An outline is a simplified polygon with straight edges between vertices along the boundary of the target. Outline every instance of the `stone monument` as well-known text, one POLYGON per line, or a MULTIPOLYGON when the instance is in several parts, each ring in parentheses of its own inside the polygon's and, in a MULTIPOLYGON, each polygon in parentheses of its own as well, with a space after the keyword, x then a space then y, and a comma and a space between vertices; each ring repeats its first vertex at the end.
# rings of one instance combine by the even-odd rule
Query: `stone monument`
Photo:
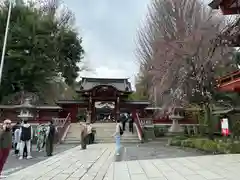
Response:
POLYGON ((25 99, 23 103, 19 105, 15 106, 17 110, 18 108, 20 111, 19 116, 18 114, 18 119, 19 117, 22 121, 27 120, 27 121, 31 119, 33 119, 34 116, 32 112, 32 109, 34 109, 34 107, 31 103, 30 99, 26 98, 28 99, 25 99))
POLYGON ((182 108, 176 108, 172 111, 174 112, 170 115, 169 114, 169 118, 172 120, 172 124, 170 128, 169 127, 169 132, 170 134, 174 134, 183 133, 184 130, 182 128, 179 123, 180 120, 184 118, 184 117, 180 115, 180 112, 184 109, 182 108))

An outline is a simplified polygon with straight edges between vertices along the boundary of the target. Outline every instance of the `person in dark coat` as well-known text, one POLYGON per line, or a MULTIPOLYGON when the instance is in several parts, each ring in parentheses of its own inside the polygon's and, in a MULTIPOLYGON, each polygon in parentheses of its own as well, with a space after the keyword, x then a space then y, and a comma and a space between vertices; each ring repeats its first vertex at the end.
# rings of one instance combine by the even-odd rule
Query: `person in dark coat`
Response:
MULTIPOLYGON (((12 141, 11 122, 11 120, 7 119, 6 119, 3 124, 3 128, 0 131, 0 155, 1 153, 0 160, 0 174, 1 174, 5 163, 8 157, 9 153, 11 149, 12 141)), ((3 176, 1 175, 1 177, 5 177, 3 176)))
POLYGON ((31 159, 32 158, 31 153, 31 141, 33 137, 33 130, 31 125, 25 120, 24 119, 22 126, 21 125, 19 134, 20 138, 20 156, 19 158, 20 160, 23 159, 25 153, 26 155, 25 151, 27 151, 27 159, 31 159))
POLYGON ((54 127, 53 121, 50 121, 46 131, 46 152, 47 156, 52 156, 54 143, 55 136, 56 134, 56 130, 57 132, 55 125, 54 127))
POLYGON ((126 115, 123 113, 120 115, 120 120, 122 123, 123 131, 125 131, 125 130, 127 119, 126 115))
POLYGON ((133 134, 133 130, 134 120, 132 116, 130 116, 129 123, 129 132, 132 132, 133 134))

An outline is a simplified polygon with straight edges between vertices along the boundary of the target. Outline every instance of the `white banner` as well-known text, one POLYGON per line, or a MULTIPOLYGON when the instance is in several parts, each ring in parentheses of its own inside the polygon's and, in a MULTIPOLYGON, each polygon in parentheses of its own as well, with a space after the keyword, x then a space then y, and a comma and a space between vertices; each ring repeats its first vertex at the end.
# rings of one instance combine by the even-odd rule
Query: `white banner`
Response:
POLYGON ((224 129, 229 129, 228 118, 223 118, 221 121, 221 128, 224 129))

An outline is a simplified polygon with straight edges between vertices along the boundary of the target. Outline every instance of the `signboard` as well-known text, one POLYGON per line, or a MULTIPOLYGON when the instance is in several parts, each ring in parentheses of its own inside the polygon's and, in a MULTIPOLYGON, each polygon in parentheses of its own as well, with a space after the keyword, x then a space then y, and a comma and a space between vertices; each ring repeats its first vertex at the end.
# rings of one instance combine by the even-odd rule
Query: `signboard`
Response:
POLYGON ((228 118, 223 118, 221 121, 221 125, 222 133, 224 136, 228 136, 229 134, 229 129, 228 118))

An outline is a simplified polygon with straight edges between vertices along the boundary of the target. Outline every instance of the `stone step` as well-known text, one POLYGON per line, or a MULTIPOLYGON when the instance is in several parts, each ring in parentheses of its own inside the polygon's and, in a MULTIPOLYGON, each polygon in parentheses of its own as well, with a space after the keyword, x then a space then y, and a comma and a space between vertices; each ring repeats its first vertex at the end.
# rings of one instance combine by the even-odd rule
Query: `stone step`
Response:
MULTIPOLYGON (((95 142, 98 143, 115 143, 115 140, 113 139, 103 139, 99 140, 101 139, 96 139, 95 142)), ((138 140, 121 140, 121 143, 140 143, 140 141, 138 140)))
MULTIPOLYGON (((108 138, 106 139, 110 138, 115 139, 115 137, 110 136, 98 137, 100 136, 95 136, 96 139, 104 139, 108 138)), ((134 139, 138 139, 138 137, 121 137, 121 139, 130 139, 128 140, 134 139)))
MULTIPOLYGON (((111 136, 114 134, 116 125, 115 123, 94 123, 93 126, 96 130, 95 141, 99 143, 114 143, 115 141, 114 137, 111 136)), ((79 123, 72 123, 66 136, 65 141, 64 143, 69 144, 79 144, 81 139, 80 136, 80 127, 79 123)), ((127 128, 121 139, 121 142, 126 143, 139 143, 139 140, 137 134, 133 134, 127 131, 127 128)))
POLYGON ((72 136, 73 137, 82 135, 79 133, 67 133, 67 136, 72 136))
MULTIPOLYGON (((95 143, 115 143, 115 141, 109 140, 96 140, 95 143)), ((134 144, 138 144, 141 142, 139 141, 121 141, 122 144, 129 144, 127 143, 134 144)), ((80 146, 80 141, 66 141, 68 142, 64 142, 64 144, 74 144, 78 145, 79 144, 80 146)))
POLYGON ((78 136, 68 136, 64 139, 70 138, 71 140, 72 138, 79 139, 82 137, 78 136))
MULTIPOLYGON (((108 138, 106 139, 110 138, 114 139, 114 137, 110 136, 95 136, 97 140, 98 139, 105 139, 108 138)), ((138 139, 138 137, 132 136, 133 137, 126 136, 125 137, 121 137, 121 139, 131 139, 129 140, 134 139, 138 139)))
POLYGON ((78 140, 82 140, 79 138, 66 138, 65 141, 78 140))
MULTIPOLYGON (((121 140, 140 140, 136 137, 121 137, 121 140)), ((95 139, 115 139, 115 138, 110 136, 100 137, 96 136, 95 139)))
MULTIPOLYGON (((115 143, 115 140, 113 139, 96 139, 95 142, 98 143, 115 143)), ((65 141, 64 144, 80 144, 81 141, 79 140, 67 140, 69 141, 65 141)), ((121 140, 121 143, 140 143, 140 141, 138 140, 121 140)))
POLYGON ((64 141, 64 144, 79 144, 80 146, 80 141, 64 141))

